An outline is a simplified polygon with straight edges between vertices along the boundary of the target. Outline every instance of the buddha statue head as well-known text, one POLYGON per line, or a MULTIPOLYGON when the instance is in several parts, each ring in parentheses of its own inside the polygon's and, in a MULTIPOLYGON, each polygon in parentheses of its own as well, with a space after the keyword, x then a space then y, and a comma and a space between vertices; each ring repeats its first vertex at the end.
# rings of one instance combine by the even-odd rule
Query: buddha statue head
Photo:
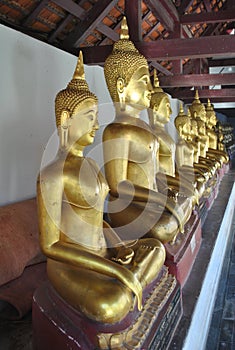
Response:
POLYGON ((205 136, 206 134, 206 125, 204 121, 202 121, 198 116, 196 119, 198 134, 198 135, 205 136))
POLYGON ((182 139, 186 140, 188 136, 191 132, 191 118, 187 115, 185 114, 182 103, 180 103, 180 107, 179 112, 174 121, 175 126, 179 134, 182 139))
POLYGON ((193 138, 198 136, 198 126, 196 118, 194 118, 196 119, 192 118, 191 123, 191 134, 193 138))
POLYGON ((109 91, 112 99, 116 107, 120 104, 120 109, 125 110, 127 105, 137 109, 138 111, 149 107, 152 89, 152 86, 150 80, 148 65, 147 61, 143 55, 137 50, 132 41, 129 40, 128 28, 125 16, 121 25, 120 39, 116 42, 114 44, 112 52, 106 59, 104 67, 104 72, 107 85, 109 91))
POLYGON ((212 128, 216 126, 217 122, 217 119, 216 114, 214 110, 213 106, 210 101, 210 100, 209 98, 206 106, 206 114, 207 124, 208 128, 212 128))
POLYGON ((199 98, 198 90, 196 90, 195 95, 194 101, 192 103, 189 108, 191 113, 192 118, 197 117, 197 116, 205 122, 206 120, 206 112, 204 104, 202 104, 199 98))
POLYGON ((153 92, 151 96, 150 106, 150 110, 148 111, 149 117, 150 125, 153 126, 157 124, 159 125, 163 125, 169 122, 172 112, 170 104, 170 101, 168 96, 159 85, 159 81, 156 72, 155 68, 154 70, 154 85, 153 92))
POLYGON ((85 77, 82 52, 80 52, 76 68, 72 79, 68 84, 66 88, 62 90, 56 95, 55 102, 55 107, 56 123, 59 133, 62 147, 66 147, 70 145, 78 142, 80 145, 85 146, 93 143, 96 129, 98 129, 97 115, 98 101, 97 97, 90 91, 87 83, 85 77))

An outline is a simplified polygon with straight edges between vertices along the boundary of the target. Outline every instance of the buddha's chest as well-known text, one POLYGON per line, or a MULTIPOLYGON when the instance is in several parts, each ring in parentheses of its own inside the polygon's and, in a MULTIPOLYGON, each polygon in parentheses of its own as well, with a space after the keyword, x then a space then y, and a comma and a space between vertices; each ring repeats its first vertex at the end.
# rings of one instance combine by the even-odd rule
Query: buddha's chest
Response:
POLYGON ((86 159, 84 159, 77 161, 72 161, 65 166, 63 175, 64 181, 64 200, 75 205, 79 207, 90 208, 96 206, 98 201, 103 202, 104 198, 107 196, 109 189, 106 181, 102 175, 99 171, 99 169, 93 166, 92 162, 86 159))
POLYGON ((152 162, 155 156, 159 146, 157 140, 155 136, 149 132, 145 130, 142 130, 138 128, 139 129, 135 129, 129 142, 129 160, 136 163, 145 163, 152 162))

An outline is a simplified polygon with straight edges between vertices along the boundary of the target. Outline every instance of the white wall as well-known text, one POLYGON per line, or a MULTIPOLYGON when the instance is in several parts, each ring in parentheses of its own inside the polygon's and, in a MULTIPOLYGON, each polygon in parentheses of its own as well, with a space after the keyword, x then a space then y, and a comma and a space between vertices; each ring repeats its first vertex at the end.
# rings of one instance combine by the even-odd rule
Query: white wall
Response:
MULTIPOLYGON (((76 57, 66 53, 16 31, 0 25, 0 44, 1 48, 0 57, 1 66, 0 93, 1 116, 0 121, 0 205, 34 197, 36 180, 40 166, 42 155, 49 139, 55 130, 54 99, 57 92, 65 87, 72 77, 77 61, 76 57)), ((110 100, 106 86, 100 88, 99 84, 103 78, 103 70, 99 67, 85 67, 86 77, 91 90, 95 92, 102 102, 110 100)))
MULTIPOLYGON (((56 153, 57 141, 54 111, 54 101, 56 93, 65 87, 72 77, 77 61, 76 57, 16 31, 0 25, 0 45, 1 49, 0 56, 1 67, 0 90, 0 105, 1 109, 0 128, 0 205, 11 203, 35 196, 35 188, 37 175, 39 171, 43 153, 47 162, 56 153), (53 136, 48 148, 48 140, 53 136)), ((99 97, 99 117, 100 129, 96 136, 96 142, 87 152, 92 150, 91 154, 102 167, 103 163, 101 141, 103 128, 114 118, 114 111, 106 85, 102 68, 97 66, 85 66, 86 79, 91 90, 99 97)), ((171 100, 172 114, 172 122, 178 111, 178 100, 171 100)), ((170 134, 174 133, 174 128, 170 127, 170 134)))

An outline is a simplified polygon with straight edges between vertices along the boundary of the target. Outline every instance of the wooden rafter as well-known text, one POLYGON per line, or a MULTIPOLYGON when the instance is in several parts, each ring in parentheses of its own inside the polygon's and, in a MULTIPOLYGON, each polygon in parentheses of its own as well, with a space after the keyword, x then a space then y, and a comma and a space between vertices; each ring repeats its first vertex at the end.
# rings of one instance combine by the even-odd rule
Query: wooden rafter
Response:
POLYGON ((211 5, 209 0, 203 0, 203 2, 207 12, 211 12, 212 10, 211 5))
POLYGON ((175 21, 171 13, 166 8, 163 4, 161 0, 144 0, 144 1, 148 7, 155 16, 161 23, 167 31, 172 32, 174 31, 175 23, 175 21))
POLYGON ((220 11, 216 12, 212 12, 208 13, 209 12, 199 13, 195 13, 183 15, 180 18, 180 23, 184 25, 189 24, 187 25, 191 25, 197 23, 215 23, 226 22, 235 21, 235 8, 233 9, 220 11))
POLYGON ((76 17, 82 19, 82 14, 83 16, 86 11, 83 8, 71 0, 65 0, 67 1, 61 0, 53 0, 53 2, 68 12, 72 14, 76 17))
POLYGON ((203 86, 225 85, 235 85, 235 73, 227 73, 225 74, 195 74, 183 75, 179 75, 160 77, 159 78, 160 83, 161 87, 182 87, 203 86))
POLYGON ((116 32, 108 26, 104 24, 102 22, 98 24, 96 28, 99 31, 107 37, 113 40, 113 41, 117 41, 119 38, 119 36, 117 32, 116 32))
POLYGON ((125 13, 127 20, 129 31, 130 39, 133 41, 141 41, 142 39, 142 21, 141 4, 141 0, 126 0, 125 3, 125 13))
POLYGON ((173 74, 173 73, 162 66, 161 64, 154 61, 153 61, 148 65, 152 66, 152 67, 157 69, 157 71, 161 72, 165 75, 168 76, 172 76, 173 74))
POLYGON ((49 43, 53 43, 56 38, 59 34, 68 24, 69 23, 70 23, 73 18, 73 15, 70 14, 66 16, 52 33, 49 35, 48 40, 49 43))
POLYGON ((46 8, 46 6, 49 2, 48 0, 44 0, 40 2, 30 14, 22 23, 23 26, 28 26, 38 15, 45 6, 46 8))
POLYGON ((181 16, 184 12, 188 11, 188 10, 191 6, 193 4, 194 0, 181 0, 181 4, 178 9, 178 12, 181 16))
POLYGON ((96 27, 102 20, 110 11, 113 7, 117 4, 118 0, 101 0, 103 1, 98 1, 89 12, 88 15, 88 19, 78 24, 74 30, 70 33, 64 41, 62 46, 66 48, 69 47, 73 47, 77 48, 96 27))

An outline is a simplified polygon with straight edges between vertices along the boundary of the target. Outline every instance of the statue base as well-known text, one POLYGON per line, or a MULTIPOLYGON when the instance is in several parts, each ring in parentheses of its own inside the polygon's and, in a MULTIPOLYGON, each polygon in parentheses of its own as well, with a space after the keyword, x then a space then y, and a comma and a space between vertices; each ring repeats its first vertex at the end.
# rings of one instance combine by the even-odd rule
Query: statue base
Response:
POLYGON ((226 174, 230 169, 230 165, 228 162, 227 164, 223 164, 224 174, 226 174))
POLYGON ((221 180, 218 174, 217 179, 217 180, 214 184, 212 188, 211 186, 211 191, 209 196, 207 197, 206 202, 207 209, 210 210, 214 202, 214 201, 218 194, 220 182, 221 180))
POLYGON ((165 265, 169 267, 169 272, 175 276, 182 287, 185 283, 188 277, 196 257, 200 247, 202 238, 201 225, 201 221, 198 214, 196 210, 194 210, 188 222, 185 226, 185 233, 178 235, 176 241, 173 245, 169 244, 170 243, 165 244, 167 257, 165 263, 165 265))
POLYGON ((65 302, 57 293, 48 281, 38 289, 34 295, 32 308, 33 330, 33 342, 34 350, 55 349, 60 350, 69 349, 73 350, 77 349, 88 350, 100 349, 105 350, 131 349, 135 350, 160 349, 165 350, 171 339, 182 314, 182 307, 181 290, 179 285, 174 276, 170 275, 166 266, 163 266, 158 278, 148 292, 144 293, 144 299, 143 308, 141 312, 135 310, 129 313, 127 317, 116 325, 101 324, 87 319, 80 313, 65 302))
POLYGON ((225 173, 225 165, 222 166, 222 167, 218 169, 218 174, 220 181, 221 181, 225 173))
POLYGON ((199 217, 201 221, 201 226, 203 227, 205 221, 207 216, 208 212, 206 201, 205 197, 204 199, 203 197, 200 201, 198 208, 198 211, 199 217))

